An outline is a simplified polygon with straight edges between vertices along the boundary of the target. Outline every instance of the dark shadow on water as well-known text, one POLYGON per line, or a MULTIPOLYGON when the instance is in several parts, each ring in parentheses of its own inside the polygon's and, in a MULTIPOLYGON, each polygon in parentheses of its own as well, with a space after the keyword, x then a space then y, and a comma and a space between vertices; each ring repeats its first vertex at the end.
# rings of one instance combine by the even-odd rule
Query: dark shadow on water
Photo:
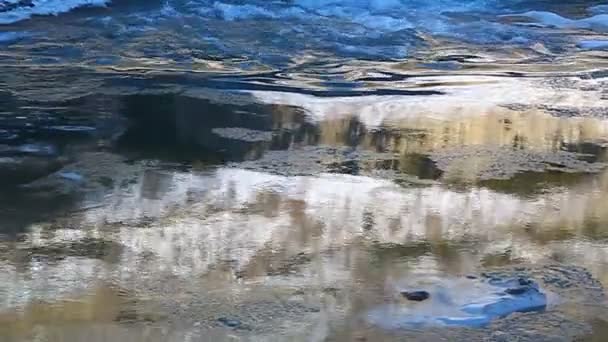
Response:
POLYGON ((218 104, 208 100, 170 94, 165 95, 138 95, 128 96, 123 99, 125 116, 130 122, 130 126, 117 142, 117 152, 138 158, 156 158, 180 161, 202 161, 212 163, 218 163, 256 159, 269 149, 287 149, 291 144, 304 142, 308 143, 315 142, 316 128, 305 121, 302 115, 294 108, 254 104, 242 105, 218 104))
POLYGON ((563 144, 562 149, 569 152, 577 153, 581 155, 579 159, 590 163, 599 162, 606 162, 608 154, 606 152, 608 149, 604 146, 592 143, 585 142, 575 144, 573 143, 567 144, 563 144))
POLYGON ((54 219, 57 214, 62 215, 68 212, 74 208, 79 200, 74 196, 56 193, 52 191, 39 191, 37 192, 21 188, 16 188, 10 189, 3 187, 0 191, 0 240, 14 240, 32 224, 38 222, 54 219))

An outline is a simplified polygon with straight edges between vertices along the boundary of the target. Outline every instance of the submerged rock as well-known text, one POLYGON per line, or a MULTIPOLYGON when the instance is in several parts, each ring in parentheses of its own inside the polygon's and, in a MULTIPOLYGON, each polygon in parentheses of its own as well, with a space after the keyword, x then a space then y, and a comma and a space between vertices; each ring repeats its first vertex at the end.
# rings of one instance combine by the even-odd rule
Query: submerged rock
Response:
POLYGON ((495 320, 517 312, 543 311, 547 305, 547 297, 536 282, 528 278, 517 276, 499 275, 483 275, 482 277, 473 279, 469 277, 442 279, 429 286, 429 291, 402 291, 402 295, 411 301, 421 302, 416 304, 398 303, 386 304, 372 310, 367 317, 372 324, 388 329, 410 328, 414 327, 437 326, 483 327, 495 320))
MULTIPOLYGON (((377 306, 366 312, 365 320, 377 328, 388 330, 399 330, 399 334, 424 331, 445 331, 441 328, 469 328, 462 330, 468 334, 473 332, 470 328, 476 328, 480 334, 500 331, 508 341, 525 336, 529 336, 525 340, 535 341, 540 340, 571 341, 573 337, 590 333, 588 328, 579 316, 575 321, 563 309, 569 307, 590 307, 606 301, 602 285, 585 268, 558 264, 551 264, 540 267, 500 267, 471 277, 471 275, 457 277, 434 274, 419 274, 411 276, 396 284, 398 291, 401 286, 408 288, 425 288, 429 293, 429 300, 414 302, 398 300, 377 306), (558 331, 556 339, 544 339, 549 333, 553 335, 558 331)), ((460 330, 448 329, 444 332, 450 336, 460 330)))
POLYGON ((426 291, 404 291, 400 293, 403 295, 402 296, 411 301, 423 301, 429 298, 430 294, 426 291))
POLYGON ((240 320, 226 317, 221 317, 219 318, 218 319, 218 323, 219 322, 223 325, 230 328, 240 328, 244 325, 243 324, 240 320))

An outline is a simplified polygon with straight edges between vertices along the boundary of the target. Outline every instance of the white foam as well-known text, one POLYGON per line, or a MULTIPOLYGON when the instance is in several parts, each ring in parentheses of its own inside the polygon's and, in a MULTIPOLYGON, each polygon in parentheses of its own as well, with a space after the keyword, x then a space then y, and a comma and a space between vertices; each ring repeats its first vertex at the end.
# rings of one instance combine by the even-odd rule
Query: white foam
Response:
POLYGON ((277 16, 272 12, 261 7, 253 5, 245 4, 247 5, 235 5, 218 2, 215 2, 213 6, 216 10, 220 12, 222 17, 226 20, 232 21, 238 19, 245 19, 258 17, 265 18, 276 18, 277 16))
POLYGON ((61 13, 64 13, 79 7, 96 6, 105 6, 112 1, 110 0, 34 0, 30 3, 34 6, 21 6, 9 11, 0 14, 0 24, 8 24, 28 19, 34 15, 57 15, 61 13))
POLYGON ((604 99, 601 88, 593 81, 581 83, 576 88, 549 87, 534 79, 525 79, 483 76, 452 75, 448 77, 436 76, 418 77, 416 82, 421 85, 435 83, 444 85, 423 89, 444 92, 442 96, 414 95, 409 96, 393 95, 367 95, 347 97, 318 97, 313 95, 270 91, 251 91, 247 92, 262 103, 291 106, 300 108, 308 115, 309 119, 315 122, 331 120, 355 115, 368 128, 380 127, 391 120, 415 120, 421 117, 437 120, 452 120, 494 113, 504 106, 515 103, 533 107, 547 105, 558 107, 601 109, 608 105, 608 101, 604 99), (459 81, 463 85, 456 87, 450 84, 459 81), (588 90, 587 86, 596 87, 598 90, 588 90))
MULTIPOLYGON (((156 25, 157 21, 182 20, 187 17, 193 32, 207 41, 221 42, 213 45, 220 50, 229 50, 231 54, 248 54, 257 49, 256 55, 270 55, 272 50, 287 54, 293 53, 285 49, 301 46, 310 51, 319 50, 324 51, 331 50, 341 55, 376 57, 387 59, 399 59, 405 57, 427 37, 444 37, 480 44, 493 43, 523 45, 543 39, 533 28, 512 25, 495 21, 496 15, 504 14, 504 0, 432 0, 248 0, 162 0, 164 6, 140 13, 136 21, 150 21, 145 24, 156 25), (239 21, 264 21, 264 25, 252 25, 243 31, 239 21), (243 40, 224 39, 225 35, 231 36, 236 33, 240 34, 243 40), (241 44, 245 40, 256 44, 241 44), (221 24, 218 19, 226 22, 221 24)), ((565 26, 571 20, 557 16, 565 26)), ((138 26, 129 21, 122 24, 129 27, 138 26)))
POLYGON ((296 0, 295 3, 300 6, 311 9, 319 9, 326 8, 330 6, 341 6, 357 8, 367 8, 373 10, 387 10, 396 8, 404 4, 398 0, 353 0, 349 1, 333 0, 296 0))
MULTIPOLYGON (((196 1, 199 7, 199 13, 205 15, 209 13, 208 8, 213 8, 223 19, 231 21, 255 18, 282 19, 294 18, 303 20, 333 18, 361 25, 369 29, 390 32, 420 26, 427 27, 426 23, 433 20, 444 11, 455 12, 488 8, 489 1, 472 1, 463 6, 459 1, 447 0, 432 2, 416 0, 295 0, 291 3, 279 2, 265 2, 251 1, 247 3, 230 3, 229 0, 216 1, 211 4, 203 0, 196 1)), ((436 26, 433 22, 430 26, 436 26)))

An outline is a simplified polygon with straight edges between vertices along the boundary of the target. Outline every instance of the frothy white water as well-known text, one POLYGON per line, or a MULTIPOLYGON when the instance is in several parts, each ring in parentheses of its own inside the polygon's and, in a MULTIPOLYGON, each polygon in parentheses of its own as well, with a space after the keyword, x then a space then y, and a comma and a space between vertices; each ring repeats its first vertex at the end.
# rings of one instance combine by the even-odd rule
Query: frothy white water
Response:
MULTIPOLYGON (((592 30, 599 34, 608 33, 607 4, 588 8, 589 17, 581 19, 565 17, 549 11, 555 8, 550 6, 541 7, 533 1, 513 0, 272 0, 163 0, 148 4, 141 2, 114 4, 110 16, 87 19, 86 25, 96 25, 101 35, 120 36, 125 40, 136 39, 153 31, 176 35, 186 50, 194 47, 216 56, 239 56, 251 58, 264 64, 275 65, 284 64, 295 55, 331 55, 350 58, 393 60, 407 58, 421 48, 447 40, 487 46, 532 47, 541 45, 550 54, 563 52, 563 48, 577 45, 583 49, 604 49, 603 45, 580 42, 579 31, 592 30), (560 34, 542 27, 564 28, 564 34, 560 34)), ((38 15, 56 15, 83 6, 106 6, 112 0, 27 0, 0 0, 0 24, 12 23, 38 15)), ((168 55, 167 49, 162 49, 157 55, 168 55)), ((592 40, 605 40, 602 36, 592 40)))
POLYGON ((208 0, 195 1, 200 7, 205 8, 212 6, 225 20, 233 20, 259 18, 284 19, 294 18, 307 20, 312 19, 326 18, 342 20, 361 25, 368 28, 384 31, 396 31, 408 28, 415 28, 419 26, 436 25, 435 20, 445 12, 482 11, 492 8, 493 1, 469 1, 463 5, 461 1, 447 0, 432 1, 410 0, 352 0, 348 1, 338 0, 296 0, 284 3, 251 1, 245 4, 241 2, 233 3, 228 0, 214 1, 211 6, 208 0))
POLYGON ((28 19, 34 15, 59 15, 57 14, 68 12, 76 8, 90 6, 104 6, 110 3, 112 0, 34 0, 30 2, 21 4, 22 0, 4 0, 0 5, 4 4, 9 5, 16 5, 12 9, 2 13, 0 13, 0 24, 8 24, 28 19))

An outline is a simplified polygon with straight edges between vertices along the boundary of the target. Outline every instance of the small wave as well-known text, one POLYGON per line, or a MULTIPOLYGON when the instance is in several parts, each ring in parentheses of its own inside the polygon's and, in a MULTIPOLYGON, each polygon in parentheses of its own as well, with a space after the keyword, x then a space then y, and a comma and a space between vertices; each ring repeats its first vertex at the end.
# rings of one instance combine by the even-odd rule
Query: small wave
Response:
POLYGON ((111 0, 0 0, 0 24, 9 24, 28 19, 35 15, 56 15, 67 12, 80 7, 101 6, 105 6, 111 2, 111 0))
POLYGON ((589 11, 589 13, 593 15, 604 14, 608 14, 608 5, 595 5, 597 6, 590 7, 588 11, 589 11))
POLYGON ((608 32, 608 14, 600 14, 586 18, 575 20, 577 19, 571 19, 564 17, 552 12, 538 11, 531 11, 520 14, 508 15, 504 17, 519 17, 528 18, 539 24, 550 27, 573 29, 582 29, 605 33, 608 32))
MULTIPOLYGON (((105 38, 109 37, 119 44, 129 44, 136 39, 138 43, 127 48, 145 48, 145 52, 180 63, 191 60, 193 55, 176 51, 198 50, 203 57, 246 59, 273 66, 284 65, 297 56, 305 55, 309 58, 332 55, 341 58, 354 58, 389 61, 400 60, 413 56, 418 51, 441 46, 445 42, 472 44, 484 49, 500 46, 535 51, 540 45, 547 55, 558 54, 579 45, 579 49, 604 50, 606 45, 595 42, 607 40, 601 33, 608 32, 608 14, 603 14, 608 5, 601 5, 593 7, 577 6, 578 12, 566 10, 567 6, 542 6, 527 0, 272 0, 0 0, 0 24, 23 20, 35 15, 55 15, 82 6, 111 6, 112 10, 100 17, 91 17, 89 13, 83 13, 83 25, 105 38), (594 31, 599 35, 583 38, 594 42, 579 42, 584 29, 594 31), (580 19, 580 14, 586 12, 589 17, 580 19), (179 44, 182 49, 172 49, 179 44)), ((16 39, 13 35, 7 34, 0 37, 5 44, 16 39)), ((61 27, 60 19, 52 29, 61 27)), ((96 59, 91 52, 90 60, 96 59)), ((37 26, 30 31, 40 30, 37 26)))
POLYGON ((578 43, 577 46, 582 49, 587 50, 608 50, 608 40, 583 40, 578 43))
POLYGON ((0 32, 0 43, 8 43, 13 42, 19 40, 28 36, 26 33, 16 32, 0 32))
POLYGON ((221 16, 226 20, 232 21, 237 19, 250 18, 276 18, 277 16, 272 12, 263 8, 257 6, 251 5, 235 5, 218 2, 214 3, 214 9, 220 12, 221 16))

